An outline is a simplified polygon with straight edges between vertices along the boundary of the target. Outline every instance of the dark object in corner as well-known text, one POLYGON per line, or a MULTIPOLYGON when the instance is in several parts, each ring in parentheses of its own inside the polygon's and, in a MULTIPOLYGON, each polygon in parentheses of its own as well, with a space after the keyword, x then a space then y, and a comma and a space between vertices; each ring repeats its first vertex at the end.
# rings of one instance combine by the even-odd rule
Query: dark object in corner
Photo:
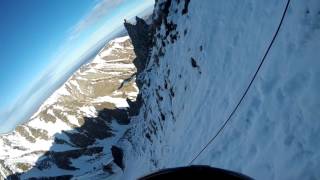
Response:
POLYGON ((111 149, 112 155, 114 160, 113 160, 115 164, 119 166, 123 171, 125 167, 124 168, 123 159, 123 150, 120 148, 116 146, 112 146, 111 149))
POLYGON ((208 179, 213 180, 221 180, 225 179, 232 180, 252 180, 252 178, 242 174, 222 169, 210 167, 211 166, 196 165, 198 166, 193 166, 183 167, 164 169, 146 176, 139 178, 139 180, 152 180, 173 179, 193 179, 197 180, 199 179, 204 180, 208 179))

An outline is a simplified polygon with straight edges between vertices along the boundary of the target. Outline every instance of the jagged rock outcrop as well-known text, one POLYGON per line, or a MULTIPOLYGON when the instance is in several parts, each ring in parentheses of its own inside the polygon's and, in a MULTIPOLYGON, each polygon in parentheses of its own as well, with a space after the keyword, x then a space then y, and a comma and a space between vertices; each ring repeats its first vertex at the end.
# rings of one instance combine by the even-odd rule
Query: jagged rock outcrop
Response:
MULTIPOLYGON (((152 45, 154 34, 154 29, 152 25, 147 24, 147 23, 144 19, 137 17, 136 16, 136 20, 135 24, 130 23, 125 20, 124 25, 132 42, 134 49, 134 50, 136 57, 133 61, 134 64, 137 69, 136 76, 136 83, 139 89, 141 89, 144 83, 142 79, 143 79, 143 75, 140 74, 145 70, 147 62, 150 57, 150 51, 152 47, 153 43, 152 45)), ((128 99, 127 101, 130 107, 128 110, 128 112, 130 116, 134 116, 138 115, 141 106, 143 102, 142 96, 138 94, 138 95, 135 102, 132 102, 132 101, 128 99)))
MULTIPOLYGON (((131 40, 134 47, 134 50, 136 57, 133 61, 137 69, 138 74, 142 72, 145 68, 148 59, 150 54, 150 50, 152 46, 153 35, 152 31, 151 26, 146 23, 144 19, 137 17, 136 16, 136 20, 135 24, 128 23, 126 20, 124 23, 124 25, 129 35, 131 40)), ((138 87, 140 88, 141 86, 139 82, 137 82, 138 87)))
POLYGON ((122 149, 116 146, 112 146, 111 149, 112 154, 113 158, 113 160, 115 163, 116 164, 117 164, 123 171, 125 167, 123 161, 123 155, 124 157, 123 151, 122 149))

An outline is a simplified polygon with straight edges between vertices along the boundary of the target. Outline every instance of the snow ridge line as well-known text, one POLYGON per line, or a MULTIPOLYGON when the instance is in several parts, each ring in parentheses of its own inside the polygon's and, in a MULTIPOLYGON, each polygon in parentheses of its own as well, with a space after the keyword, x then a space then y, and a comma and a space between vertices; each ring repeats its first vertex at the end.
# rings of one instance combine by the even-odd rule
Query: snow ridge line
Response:
POLYGON ((246 89, 244 93, 239 101, 236 106, 230 114, 227 119, 223 124, 218 131, 209 141, 201 150, 188 164, 189 165, 191 165, 202 153, 218 136, 224 129, 235 113, 243 101, 248 92, 252 85, 265 60, 276 38, 283 23, 284 18, 287 12, 287 10, 291 0, 287 0, 287 3, 282 15, 280 22, 274 35, 263 57, 255 73, 246 89))

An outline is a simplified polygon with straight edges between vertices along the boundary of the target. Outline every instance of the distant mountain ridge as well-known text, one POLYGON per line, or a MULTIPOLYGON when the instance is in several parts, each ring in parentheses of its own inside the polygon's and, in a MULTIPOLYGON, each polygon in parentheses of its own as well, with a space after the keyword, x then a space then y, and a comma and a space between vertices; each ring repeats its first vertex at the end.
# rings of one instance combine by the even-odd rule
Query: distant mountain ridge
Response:
MULTIPOLYGON (((90 63, 84 65, 69 78, 67 82, 48 98, 27 123, 17 126, 13 132, 0 137, 0 168, 2 176, 27 171, 32 169, 36 172, 35 167, 45 172, 52 172, 52 169, 75 170, 80 174, 90 170, 79 166, 86 161, 80 159, 78 165, 76 157, 85 154, 90 154, 96 158, 95 161, 103 163, 107 162, 110 156, 101 156, 109 152, 110 147, 104 148, 106 146, 117 137, 116 133, 121 133, 128 123, 127 115, 121 110, 128 107, 127 98, 134 102, 138 92, 138 90, 133 79, 119 88, 124 80, 130 78, 136 71, 136 67, 131 63, 135 56, 129 36, 123 36, 110 41, 98 54, 90 63), (60 155, 66 158, 70 157, 70 165, 58 160, 60 155), (108 120, 95 119, 99 113, 109 116, 108 120), (112 115, 116 116, 122 115, 115 123, 112 119, 112 115), (118 109, 119 113, 111 115, 108 111, 118 109), (45 159, 39 164, 35 164, 39 158, 45 159)), ((91 168, 102 168, 101 164, 91 168)), ((28 176, 33 174, 28 173, 28 176)))

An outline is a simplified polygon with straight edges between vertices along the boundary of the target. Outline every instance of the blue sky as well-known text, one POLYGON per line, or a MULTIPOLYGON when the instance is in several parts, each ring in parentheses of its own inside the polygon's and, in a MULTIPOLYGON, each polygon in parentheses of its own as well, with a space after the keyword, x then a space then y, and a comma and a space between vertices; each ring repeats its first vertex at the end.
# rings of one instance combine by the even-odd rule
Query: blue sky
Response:
POLYGON ((38 108, 46 98, 52 94, 70 75, 76 68, 84 62, 82 57, 91 52, 100 43, 116 30, 122 27, 123 19, 129 19, 147 10, 152 10, 154 0, 42 0, 2 0, 0 3, 0 56, 1 60, 0 81, 0 133, 4 133, 13 128, 16 124, 27 120, 38 108))

